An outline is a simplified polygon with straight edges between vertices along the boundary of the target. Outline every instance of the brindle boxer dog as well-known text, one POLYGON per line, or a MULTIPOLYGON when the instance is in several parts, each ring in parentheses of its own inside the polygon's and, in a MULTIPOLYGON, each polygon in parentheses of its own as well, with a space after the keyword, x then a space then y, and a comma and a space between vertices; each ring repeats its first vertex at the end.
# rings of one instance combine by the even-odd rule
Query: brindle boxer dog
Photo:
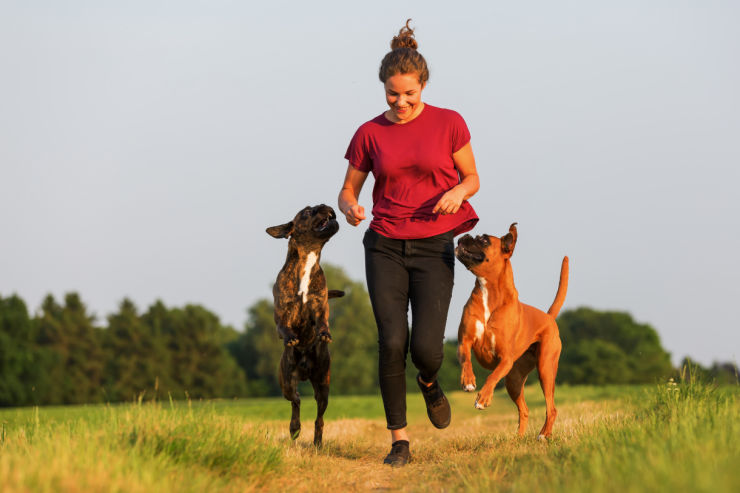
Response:
POLYGON ((329 310, 328 299, 343 296, 344 292, 335 290, 327 291, 325 276, 319 264, 322 247, 339 229, 334 210, 324 204, 313 207, 307 206, 297 214, 293 220, 285 224, 268 228, 267 233, 276 238, 289 238, 288 251, 286 262, 279 273, 273 289, 274 301, 274 317, 279 335, 283 339, 284 349, 280 363, 279 381, 285 398, 292 403, 292 416, 289 429, 292 438, 296 439, 300 432, 300 399, 297 389, 298 381, 311 380, 317 405, 317 417, 315 423, 314 445, 320 446, 322 442, 323 416, 328 404, 330 373, 330 356, 328 345, 331 340, 329 328, 329 310))
POLYGON ((510 226, 509 233, 500 239, 486 234, 473 238, 469 234, 460 238, 455 251, 456 256, 477 278, 476 284, 464 308, 458 335, 458 357, 462 367, 461 384, 465 391, 472 392, 476 385, 470 354, 472 349, 481 366, 492 371, 476 398, 475 407, 482 410, 490 404, 496 384, 504 377, 508 393, 517 406, 519 413, 519 436, 525 433, 529 413, 524 398, 523 387, 528 375, 536 365, 546 402, 546 421, 537 438, 550 438, 557 413, 554 403, 554 388, 561 346, 558 328, 555 319, 565 299, 568 280, 568 258, 564 257, 561 268, 559 287, 554 301, 547 313, 519 302, 510 261, 517 239, 516 222, 510 226))

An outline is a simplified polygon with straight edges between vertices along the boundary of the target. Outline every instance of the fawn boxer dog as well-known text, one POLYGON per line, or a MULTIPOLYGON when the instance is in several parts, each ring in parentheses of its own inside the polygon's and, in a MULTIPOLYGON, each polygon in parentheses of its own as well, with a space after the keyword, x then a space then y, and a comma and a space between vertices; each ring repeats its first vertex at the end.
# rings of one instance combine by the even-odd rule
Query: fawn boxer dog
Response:
POLYGON ((292 439, 296 439, 300 432, 300 399, 297 389, 298 381, 310 380, 317 403, 317 413, 313 443, 317 446, 322 444, 323 416, 328 404, 330 373, 330 356, 328 345, 331 340, 329 328, 329 310, 328 299, 343 296, 345 292, 334 290, 328 291, 324 274, 319 264, 322 247, 339 229, 334 209, 322 204, 314 207, 306 206, 288 223, 267 228, 267 233, 276 238, 289 238, 287 258, 273 287, 274 305, 274 316, 279 336, 284 341, 284 348, 280 363, 279 380, 284 397, 292 403, 292 415, 289 428, 292 439))
POLYGON ((475 408, 483 409, 490 404, 496 384, 504 377, 508 394, 519 408, 519 436, 525 433, 529 412, 524 398, 523 387, 528 375, 536 365, 546 402, 546 421, 537 438, 550 438, 557 413, 554 403, 554 388, 561 346, 558 328, 555 319, 565 299, 568 280, 568 257, 564 257, 561 268, 560 281, 555 299, 547 314, 519 301, 510 261, 517 239, 516 223, 513 223, 507 234, 500 238, 484 234, 474 238, 469 235, 461 237, 455 250, 456 256, 478 279, 464 308, 458 334, 458 358, 462 366, 461 383, 465 391, 472 392, 476 386, 471 360, 471 348, 482 367, 492 371, 475 399, 475 408))

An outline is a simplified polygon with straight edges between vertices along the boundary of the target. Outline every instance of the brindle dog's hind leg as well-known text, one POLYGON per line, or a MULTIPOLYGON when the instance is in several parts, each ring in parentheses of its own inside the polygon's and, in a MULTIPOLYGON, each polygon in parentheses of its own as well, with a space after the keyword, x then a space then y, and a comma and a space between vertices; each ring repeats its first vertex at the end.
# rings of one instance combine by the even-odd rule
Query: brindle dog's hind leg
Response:
POLYGON ((323 427, 324 423, 323 416, 328 404, 330 376, 330 359, 329 350, 326 344, 319 343, 316 347, 316 367, 310 378, 314 390, 314 394, 317 404, 317 415, 315 423, 314 442, 315 446, 320 447, 322 443, 323 427))
POLYGON ((314 441, 313 442, 315 446, 319 447, 322 445, 323 429, 324 424, 323 417, 328 405, 329 389, 329 375, 327 374, 325 378, 318 382, 313 380, 311 382, 314 389, 314 394, 317 404, 317 415, 315 423, 314 441))
POLYGON ((284 397, 291 402, 292 412, 289 430, 291 438, 295 440, 300 433, 300 398, 297 390, 298 380, 296 372, 290 370, 296 366, 292 348, 286 348, 283 353, 280 366, 280 384, 284 397))

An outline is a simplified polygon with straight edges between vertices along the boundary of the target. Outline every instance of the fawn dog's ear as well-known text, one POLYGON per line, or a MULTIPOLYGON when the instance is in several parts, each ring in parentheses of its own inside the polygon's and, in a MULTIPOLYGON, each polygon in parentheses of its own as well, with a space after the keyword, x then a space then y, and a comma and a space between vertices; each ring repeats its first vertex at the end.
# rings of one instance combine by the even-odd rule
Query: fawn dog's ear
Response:
POLYGON ((267 233, 275 238, 287 238, 292 234, 293 230, 293 221, 277 226, 270 227, 266 229, 267 233))
POLYGON ((501 238, 501 247, 502 253, 506 254, 510 256, 513 252, 518 236, 516 227, 517 223, 512 223, 509 229, 509 233, 501 238))

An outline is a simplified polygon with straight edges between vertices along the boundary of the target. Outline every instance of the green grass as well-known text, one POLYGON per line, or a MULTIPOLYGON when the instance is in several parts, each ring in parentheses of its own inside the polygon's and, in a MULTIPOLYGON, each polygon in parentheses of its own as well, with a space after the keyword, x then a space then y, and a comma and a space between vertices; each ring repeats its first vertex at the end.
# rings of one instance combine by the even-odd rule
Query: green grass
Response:
POLYGON ((556 440, 546 446, 546 454, 535 448, 514 460, 510 456, 485 458, 470 465, 462 485, 466 490, 525 491, 534 489, 547 492, 594 491, 616 492, 633 491, 697 491, 701 492, 740 491, 740 474, 736 471, 740 456, 740 411, 737 386, 720 388, 702 382, 671 382, 645 391, 633 414, 603 420, 575 440, 556 440), (489 475, 487 471, 498 471, 499 475, 489 475))
POLYGON ((559 413, 552 442, 539 442, 534 438, 544 419, 544 402, 537 385, 525 389, 531 413, 526 437, 516 437, 516 411, 505 392, 497 392, 490 408, 481 412, 473 408, 474 393, 450 392, 454 421, 447 430, 436 430, 427 422, 423 401, 414 388, 409 390, 408 411, 414 461, 406 468, 393 470, 380 464, 389 444, 379 396, 331 396, 326 418, 325 446, 318 450, 311 445, 315 402, 311 396, 303 396, 303 432, 295 443, 288 438, 289 403, 281 398, 179 402, 140 402, 116 405, 8 409, 0 410, 0 491, 275 491, 374 490, 379 489, 421 491, 647 491, 740 491, 740 474, 735 471, 740 460, 740 409, 737 386, 717 388, 710 385, 690 381, 645 387, 558 387, 556 397, 559 413))
POLYGON ((231 479, 247 480, 249 484, 258 485, 266 472, 280 469, 282 462, 282 448, 271 440, 269 433, 218 413, 214 404, 201 406, 148 404, 139 403, 119 406, 84 406, 4 412, 0 415, 2 426, 0 435, 0 489, 46 491, 70 490, 121 491, 162 489, 172 491, 196 491, 227 486, 231 479), (187 482, 172 482, 186 472, 188 476, 187 482))

